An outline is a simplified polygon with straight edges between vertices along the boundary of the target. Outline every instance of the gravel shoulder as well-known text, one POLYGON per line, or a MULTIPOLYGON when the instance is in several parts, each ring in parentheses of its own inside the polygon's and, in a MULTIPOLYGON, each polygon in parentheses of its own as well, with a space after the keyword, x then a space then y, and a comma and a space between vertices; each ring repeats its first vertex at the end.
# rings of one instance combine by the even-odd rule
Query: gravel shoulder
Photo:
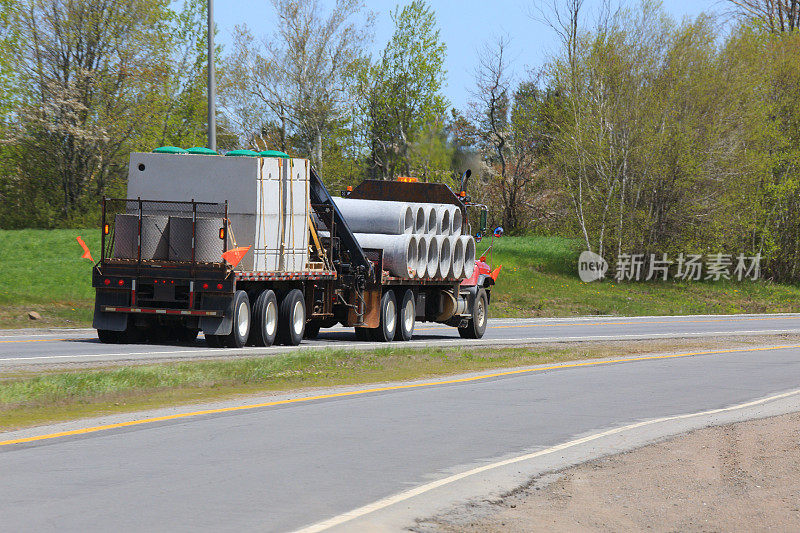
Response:
POLYGON ((498 500, 465 506, 441 516, 419 521, 415 530, 449 532, 612 531, 796 531, 800 520, 800 412, 768 418, 697 430, 679 437, 534 478, 531 482, 498 500))

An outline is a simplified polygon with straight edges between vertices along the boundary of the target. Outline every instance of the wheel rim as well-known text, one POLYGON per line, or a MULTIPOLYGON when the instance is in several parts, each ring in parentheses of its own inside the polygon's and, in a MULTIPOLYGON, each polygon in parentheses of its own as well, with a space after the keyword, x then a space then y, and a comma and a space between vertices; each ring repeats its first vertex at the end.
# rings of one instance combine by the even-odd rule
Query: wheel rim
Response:
POLYGON ((485 315, 484 303, 482 298, 478 303, 476 310, 476 321, 479 326, 483 327, 485 320, 485 315))
POLYGON ((237 329, 240 337, 244 337, 248 334, 249 326, 249 310, 246 302, 242 301, 239 306, 237 317, 237 329))
POLYGON ((301 301, 297 301, 294 306, 293 313, 293 327, 295 334, 299 335, 302 331, 305 320, 303 305, 301 301))
POLYGON ((278 316, 276 304, 272 301, 269 301, 266 308, 265 313, 265 330, 268 337, 272 337, 276 332, 278 316))
POLYGON ((414 307, 413 302, 410 298, 406 303, 404 310, 403 324, 406 332, 409 332, 413 329, 415 317, 414 314, 414 307))
POLYGON ((395 303, 388 299, 386 309, 386 318, 385 322, 387 331, 392 332, 395 330, 396 324, 396 310, 395 303))

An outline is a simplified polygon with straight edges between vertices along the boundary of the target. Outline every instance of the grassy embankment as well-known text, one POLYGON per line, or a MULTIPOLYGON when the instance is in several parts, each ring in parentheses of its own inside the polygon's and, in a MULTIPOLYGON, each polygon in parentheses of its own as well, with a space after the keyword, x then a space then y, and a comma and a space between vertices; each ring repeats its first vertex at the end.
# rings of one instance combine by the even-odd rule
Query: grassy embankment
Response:
MULTIPOLYGON (((800 312, 800 287, 763 282, 753 283, 721 282, 717 283, 691 282, 583 283, 576 276, 577 246, 574 241, 553 237, 505 237, 495 241, 493 260, 504 267, 494 291, 491 312, 493 316, 516 317, 595 315, 619 315, 772 312, 800 312)), ((95 256, 99 255, 99 232, 95 230, 22 230, 0 232, 0 328, 40 326, 85 326, 90 324, 93 296, 90 284, 91 262, 80 258, 81 250, 74 237, 81 235, 95 256), (41 313, 42 320, 32 321, 27 316, 28 310, 41 313)), ((489 238, 477 245, 480 253, 489 246, 489 238)))

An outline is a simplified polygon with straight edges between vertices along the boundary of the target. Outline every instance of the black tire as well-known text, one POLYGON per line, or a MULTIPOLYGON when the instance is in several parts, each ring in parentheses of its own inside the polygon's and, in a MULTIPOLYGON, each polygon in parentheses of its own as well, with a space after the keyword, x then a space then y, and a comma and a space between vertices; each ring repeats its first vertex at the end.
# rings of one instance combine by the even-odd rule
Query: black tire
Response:
POLYGON ((277 336, 279 320, 279 314, 277 300, 274 291, 267 289, 262 292, 258 296, 253 307, 252 319, 252 325, 248 343, 255 346, 261 346, 268 347, 273 345, 277 336))
POLYGON ((179 326, 176 332, 176 336, 179 343, 184 344, 195 344, 199 331, 198 329, 186 327, 187 326, 179 326))
POLYGON ((234 293, 233 300, 233 312, 231 317, 232 323, 231 333, 224 337, 224 345, 231 348, 241 348, 245 345, 249 336, 252 322, 252 314, 248 295, 245 291, 239 290, 234 293))
POLYGON ((99 342, 107 344, 120 344, 122 336, 121 335, 123 332, 102 329, 98 329, 97 331, 99 342))
POLYGON ((488 319, 488 298, 485 289, 481 288, 477 293, 473 304, 472 315, 468 322, 467 326, 458 328, 459 333, 462 338, 479 339, 484 335, 488 319))
POLYGON ((394 291, 388 290, 383 295, 380 302, 380 323, 379 327, 371 332, 374 341, 381 342, 387 342, 394 339, 397 327, 397 319, 398 315, 397 310, 397 305, 394 291))
POLYGON ((219 348, 223 347, 223 337, 218 335, 205 335, 206 342, 209 348, 219 348))
POLYGON ((320 332, 321 326, 320 322, 316 321, 311 321, 306 324, 304 335, 304 338, 307 339, 312 340, 317 338, 320 332))
POLYGON ((397 322, 396 331, 394 336, 394 340, 401 341, 409 341, 413 336, 415 325, 416 315, 415 298, 412 289, 407 289, 402 293, 402 298, 396 298, 400 303, 397 312, 397 322))
POLYGON ((278 332, 277 339, 280 344, 294 346, 299 345, 302 340, 305 331, 306 323, 306 315, 305 302, 303 292, 298 289, 293 289, 285 294, 280 303, 279 310, 278 332))
POLYGON ((370 329, 363 327, 355 327, 355 335, 357 340, 362 341, 367 341, 371 340, 370 337, 370 329))

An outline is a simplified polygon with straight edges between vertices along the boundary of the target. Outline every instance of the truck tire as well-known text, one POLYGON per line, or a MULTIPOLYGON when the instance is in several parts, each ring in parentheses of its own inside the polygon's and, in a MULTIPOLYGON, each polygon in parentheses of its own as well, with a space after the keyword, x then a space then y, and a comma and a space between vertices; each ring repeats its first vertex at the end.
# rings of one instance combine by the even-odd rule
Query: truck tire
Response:
POLYGON ((401 291, 402 298, 397 298, 400 303, 397 314, 397 325, 394 340, 401 341, 409 341, 413 335, 415 325, 416 313, 414 292, 410 289, 406 289, 405 291, 401 291))
POLYGON ((176 337, 179 343, 184 344, 194 344, 196 340, 199 333, 199 330, 195 328, 191 328, 184 326, 179 326, 176 331, 176 337))
POLYGON ((462 338, 477 339, 482 338, 486 328, 488 317, 488 298, 485 289, 482 288, 477 291, 473 304, 472 315, 468 322, 467 326, 458 328, 459 333, 462 338))
POLYGON ((278 330, 279 314, 277 300, 274 291, 267 289, 262 292, 258 296, 253 307, 253 318, 249 341, 250 345, 269 347, 274 343, 278 330))
POLYGON ((230 334, 224 337, 224 345, 231 348, 241 348, 245 345, 249 336, 252 320, 252 316, 250 304, 246 291, 238 290, 234 293, 233 300, 232 328, 230 334))
POLYGON ((122 339, 122 332, 102 329, 98 329, 97 331, 99 342, 107 344, 119 344, 122 339))
POLYGON ((302 292, 298 289, 291 289, 282 299, 280 303, 279 313, 278 332, 277 339, 280 344, 295 346, 300 344, 304 334, 306 323, 306 313, 304 297, 302 292))
POLYGON ((370 337, 370 329, 363 327, 355 327, 355 336, 358 341, 367 341, 371 340, 370 337))
POLYGON ((381 342, 387 342, 393 340, 398 326, 398 315, 396 298, 393 290, 388 290, 383 295, 380 302, 380 324, 378 328, 372 330, 371 334, 374 341, 381 342))
POLYGON ((307 339, 312 340, 317 338, 319 334, 322 324, 318 321, 312 320, 306 324, 304 335, 304 338, 307 339))
POLYGON ((223 347, 223 337, 218 335, 205 335, 205 339, 208 347, 213 348, 219 348, 223 347))

